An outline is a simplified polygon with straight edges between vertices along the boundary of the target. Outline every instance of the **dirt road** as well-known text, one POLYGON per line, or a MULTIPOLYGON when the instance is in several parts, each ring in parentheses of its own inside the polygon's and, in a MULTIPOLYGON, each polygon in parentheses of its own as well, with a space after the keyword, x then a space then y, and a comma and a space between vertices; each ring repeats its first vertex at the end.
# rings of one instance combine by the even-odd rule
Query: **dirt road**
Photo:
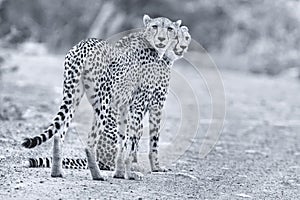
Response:
MULTIPOLYGON (((22 167, 21 162, 30 156, 51 156, 52 141, 32 150, 23 149, 20 144, 23 137, 39 134, 49 123, 59 106, 61 96, 62 70, 63 56, 53 56, 20 54, 10 58, 19 68, 16 72, 3 74, 0 84, 2 101, 1 106, 2 114, 0 122, 0 199, 300 199, 300 95, 300 82, 289 76, 283 76, 272 78, 266 76, 227 71, 221 71, 225 87, 227 111, 223 132, 213 151, 205 159, 200 159, 198 155, 199 147, 209 124, 208 120, 210 112, 208 92, 198 76, 194 76, 184 64, 174 66, 179 73, 191 75, 189 82, 193 88, 198 88, 195 92, 197 97, 201 98, 197 105, 200 111, 196 110, 190 96, 181 95, 177 93, 171 93, 167 103, 165 114, 165 122, 162 133, 161 162, 173 171, 165 173, 149 173, 149 165, 147 159, 147 134, 143 137, 139 157, 145 177, 143 181, 134 181, 114 179, 110 178, 106 181, 92 181, 89 172, 85 170, 64 170, 65 178, 50 178, 50 169, 30 169, 22 167), (187 150, 171 142, 174 135, 187 134, 185 139, 190 145, 187 150), (199 123, 193 138, 190 138, 189 129, 193 129, 194 125, 187 126, 184 120, 188 120, 192 124, 199 123), (181 112, 188 109, 189 115, 183 117, 181 112), (195 116, 199 112, 201 116, 195 116)), ((85 137, 90 123, 89 108, 87 103, 83 102, 78 115, 66 139, 64 147, 64 155, 71 157, 84 157, 85 137)), ((187 89, 182 87, 183 93, 187 89)))

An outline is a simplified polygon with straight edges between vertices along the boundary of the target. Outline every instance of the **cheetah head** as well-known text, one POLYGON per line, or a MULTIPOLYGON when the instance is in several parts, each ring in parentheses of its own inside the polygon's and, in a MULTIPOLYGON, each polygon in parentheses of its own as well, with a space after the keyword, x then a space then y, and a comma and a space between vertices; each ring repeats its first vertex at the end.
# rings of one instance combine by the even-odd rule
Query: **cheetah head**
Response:
POLYGON ((148 15, 144 15, 143 20, 145 26, 145 30, 144 34, 146 39, 154 49, 158 52, 159 58, 161 58, 170 45, 176 40, 178 30, 181 24, 181 20, 179 20, 175 22, 173 22, 167 18, 163 17, 154 18, 150 18, 148 15))
POLYGON ((180 30, 178 34, 178 38, 177 41, 178 41, 174 49, 173 50, 176 55, 180 57, 182 57, 185 52, 187 52, 188 47, 191 41, 191 36, 188 31, 189 31, 187 27, 186 26, 182 26, 181 28, 180 26, 180 30))
POLYGON ((166 53, 167 57, 168 57, 173 60, 175 60, 179 59, 183 57, 184 53, 186 53, 188 49, 188 47, 191 41, 191 36, 188 31, 189 31, 187 27, 186 26, 182 26, 179 30, 177 36, 176 42, 173 42, 168 49, 166 53))

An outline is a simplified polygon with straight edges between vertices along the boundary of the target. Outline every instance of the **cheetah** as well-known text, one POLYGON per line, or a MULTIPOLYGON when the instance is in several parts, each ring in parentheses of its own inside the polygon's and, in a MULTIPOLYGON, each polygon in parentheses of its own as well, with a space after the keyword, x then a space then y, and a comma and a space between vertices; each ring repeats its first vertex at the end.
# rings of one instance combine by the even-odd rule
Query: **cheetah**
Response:
MULTIPOLYGON (((157 77, 161 76, 158 82, 153 84, 158 85, 161 83, 166 83, 162 90, 165 94, 161 95, 162 98, 161 107, 164 102, 167 94, 166 91, 167 91, 170 78, 170 72, 169 70, 175 60, 182 58, 184 53, 186 52, 188 47, 191 40, 191 37, 186 26, 182 26, 179 31, 177 39, 168 49, 165 54, 166 59, 170 59, 169 67, 163 60, 163 63, 159 62, 156 68, 152 68, 152 74, 161 68, 166 69, 167 77, 161 78, 164 73, 157 73, 156 76, 157 77), (166 78, 165 82, 164 78, 166 78)), ((164 171, 159 166, 157 159, 157 155, 158 145, 156 139, 158 140, 158 136, 154 135, 150 141, 150 152, 149 156, 151 164, 152 171, 164 171)), ((87 169, 87 159, 75 159, 63 158, 63 168, 82 169, 87 169)), ((29 166, 34 167, 50 167, 52 162, 51 158, 40 158, 36 159, 32 158, 28 160, 30 161, 29 166)), ((146 110, 145 106, 145 102, 140 101, 137 97, 137 102, 133 102, 133 106, 130 108, 134 108, 135 112, 138 113, 138 108, 141 110, 146 110)), ((137 141, 141 136, 143 127, 141 121, 139 121, 139 127, 137 137, 137 141)), ((99 161, 102 158, 98 158, 98 164, 101 169, 106 169, 110 170, 115 166, 113 165, 107 168, 103 168, 103 164, 99 161)), ((133 161, 137 162, 136 151, 133 154, 133 161)), ((160 120, 160 116, 158 118, 151 121, 160 120)), ((124 38, 128 40, 128 37, 124 38)), ((103 141, 103 138, 99 139, 103 141)), ((153 126, 152 130, 155 128, 153 126)))
MULTIPOLYGON (((88 142, 89 146, 93 148, 102 144, 98 142, 102 135, 110 139, 113 144, 117 144, 117 138, 121 138, 119 143, 123 145, 118 149, 123 149, 126 136, 126 126, 128 107, 132 110, 130 104, 137 90, 136 86, 139 86, 139 78, 140 70, 135 66, 144 65, 150 61, 155 61, 153 57, 161 58, 165 51, 176 36, 175 29, 180 26, 180 22, 173 23, 166 18, 160 18, 152 19, 148 16, 144 16, 144 23, 146 27, 142 37, 132 38, 130 48, 125 51, 111 47, 107 42, 91 40, 85 41, 76 46, 67 54, 65 63, 64 86, 64 95, 63 102, 57 115, 45 133, 35 137, 25 139, 23 146, 28 148, 32 148, 44 142, 58 132, 62 126, 61 140, 63 141, 66 131, 83 94, 84 89, 95 111, 94 122, 90 136, 93 140, 88 142), (110 128, 107 132, 103 131, 106 125, 115 122, 118 115, 124 122, 119 124, 119 130, 110 128), (88 68, 83 69, 83 65, 87 63, 88 68), (131 71, 131 76, 126 75, 131 71), (113 131, 115 134, 112 134, 108 131, 113 131), (93 46, 94 41, 98 44, 93 46), (116 134, 119 131, 120 136, 116 134), (87 76, 92 74, 94 76, 87 76)), ((131 142, 134 139, 130 138, 131 142)), ((102 148, 95 148, 98 150, 102 148)))

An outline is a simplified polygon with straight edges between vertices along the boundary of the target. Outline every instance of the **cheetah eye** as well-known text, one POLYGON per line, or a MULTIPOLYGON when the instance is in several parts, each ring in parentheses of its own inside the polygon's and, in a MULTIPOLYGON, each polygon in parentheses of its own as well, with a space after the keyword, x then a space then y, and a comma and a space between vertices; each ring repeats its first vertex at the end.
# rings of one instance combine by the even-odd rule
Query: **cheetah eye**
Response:
POLYGON ((157 29, 159 27, 156 25, 152 25, 153 30, 154 29, 157 29))
POLYGON ((184 38, 187 40, 189 40, 189 37, 187 36, 184 38))
POLYGON ((171 27, 168 27, 167 29, 168 31, 172 31, 175 30, 171 27))

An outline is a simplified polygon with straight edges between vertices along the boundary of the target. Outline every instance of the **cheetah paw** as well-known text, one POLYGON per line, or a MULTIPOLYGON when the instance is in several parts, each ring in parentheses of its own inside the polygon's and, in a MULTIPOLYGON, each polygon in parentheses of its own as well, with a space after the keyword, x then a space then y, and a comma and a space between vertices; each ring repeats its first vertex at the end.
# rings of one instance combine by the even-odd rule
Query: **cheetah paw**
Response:
POLYGON ((98 176, 96 177, 92 177, 93 180, 102 181, 106 181, 108 178, 105 176, 98 176))
POLYGON ((131 171, 142 172, 143 172, 143 168, 137 163, 132 163, 131 171))
POLYGON ((51 172, 51 177, 56 178, 63 178, 64 176, 65 175, 61 172, 51 172))
POLYGON ((125 177, 125 172, 123 171, 115 171, 113 175, 113 178, 124 179, 125 177))
POLYGON ((138 172, 131 172, 125 175, 125 179, 132 180, 142 180, 144 175, 142 173, 138 172))
POLYGON ((166 172, 171 171, 171 170, 164 167, 156 167, 152 169, 152 172, 166 172))

